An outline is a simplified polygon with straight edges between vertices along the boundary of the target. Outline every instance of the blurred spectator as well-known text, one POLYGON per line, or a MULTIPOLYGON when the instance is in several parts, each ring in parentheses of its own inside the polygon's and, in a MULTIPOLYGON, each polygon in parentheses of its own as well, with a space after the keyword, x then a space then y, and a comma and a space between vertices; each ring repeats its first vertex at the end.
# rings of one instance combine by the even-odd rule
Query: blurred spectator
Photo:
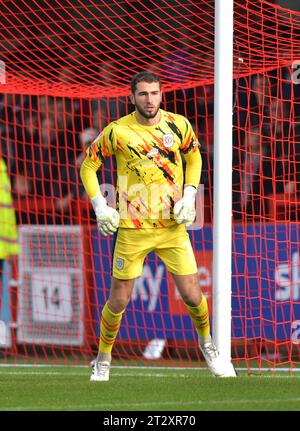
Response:
POLYGON ((24 116, 24 124, 18 124, 16 128, 14 160, 12 170, 13 178, 12 176, 13 196, 15 198, 22 198, 33 192, 34 185, 33 181, 34 177, 34 167, 36 146, 37 146, 39 142, 38 120, 38 116, 36 113, 30 116, 24 116))
POLYGON ((256 101, 253 105, 258 107, 259 113, 263 114, 268 107, 270 102, 271 92, 271 85, 269 77, 267 74, 258 74, 253 76, 252 75, 251 84, 251 91, 256 101))
MULTIPOLYGON (((94 100, 92 108, 93 113, 99 121, 95 126, 98 126, 100 130, 112 121, 123 116, 127 114, 127 106, 128 104, 127 97, 121 96, 112 96, 108 94, 107 96, 100 98, 100 100, 94 100)), ((99 75, 100 81, 104 88, 107 86, 116 85, 116 81, 118 80, 118 72, 120 67, 115 61, 106 59, 100 65, 99 71, 99 75)))
POLYGON ((190 88, 182 89, 179 87, 186 85, 191 78, 191 72, 196 66, 191 59, 191 55, 190 51, 193 49, 190 39, 191 35, 189 29, 183 27, 176 31, 171 35, 161 32, 157 38, 157 42, 160 52, 160 58, 164 59, 160 63, 160 71, 163 66, 164 74, 163 78, 167 82, 178 82, 179 89, 167 92, 164 95, 165 110, 173 112, 186 116, 190 119, 195 117, 195 90, 190 88))
POLYGON ((261 194, 260 179, 259 175, 264 156, 266 156, 268 151, 267 146, 260 142, 261 136, 260 138, 259 128, 255 127, 245 135, 245 157, 243 165, 241 181, 241 205, 242 211, 258 214, 260 213, 260 202, 261 194))
POLYGON ((198 138, 201 145, 202 167, 201 182, 204 186, 204 191, 205 195, 212 196, 213 188, 213 169, 214 147, 214 125, 213 116, 208 116, 200 123, 199 128, 198 138))
POLYGON ((260 173, 261 175, 262 160, 267 153, 268 149, 266 145, 261 145, 259 129, 258 127, 254 127, 245 133, 245 137, 243 147, 243 155, 242 159, 238 161, 237 165, 233 169, 233 208, 235 211, 236 218, 241 218, 243 214, 250 215, 254 214, 261 215, 261 194, 262 190, 260 173))
POLYGON ((55 208, 58 212, 65 213, 69 211, 73 200, 81 198, 85 195, 85 191, 79 176, 79 168, 85 156, 85 148, 96 138, 99 133, 95 128, 86 128, 78 135, 78 140, 81 147, 82 151, 77 153, 76 159, 72 160, 60 169, 60 182, 55 185, 54 194, 57 198, 55 202, 55 208), (67 187, 62 194, 60 192, 61 184, 67 185, 67 187))
POLYGON ((266 72, 265 74, 255 74, 247 77, 239 78, 234 81, 234 87, 233 91, 234 99, 233 125, 241 129, 245 128, 247 123, 249 128, 249 121, 252 127, 259 124, 264 120, 265 117, 269 116, 269 106, 271 98, 271 81, 269 76, 266 72))
POLYGON ((60 219, 59 212, 68 212, 67 206, 74 193, 74 184, 79 182, 76 165, 76 160, 82 153, 82 144, 79 139, 79 135, 76 130, 79 125, 72 116, 71 109, 66 109, 66 101, 62 99, 42 98, 40 102, 40 107, 44 108, 43 111, 31 111, 24 115, 23 122, 16 127, 16 149, 14 166, 12 170, 12 177, 14 198, 19 198, 55 199, 54 207, 59 217, 55 217, 54 210, 45 217, 42 213, 37 219, 33 214, 21 213, 21 222, 39 223, 68 222, 69 218, 60 219))
POLYGON ((6 165, 0 153, 0 311, 1 309, 2 289, 2 285, 4 278, 4 263, 8 263, 10 264, 14 257, 18 255, 19 253, 18 234, 16 222, 16 217, 11 194, 11 187, 6 165))
POLYGON ((265 126, 254 126, 246 131, 244 141, 239 153, 239 158, 235 160, 233 172, 233 206, 236 218, 241 218, 243 213, 246 216, 251 216, 262 217, 267 215, 267 199, 272 199, 273 193, 282 193, 289 178, 290 173, 288 166, 290 162, 289 155, 290 149, 288 137, 291 132, 286 110, 283 104, 274 99, 271 103, 270 108, 270 114, 265 126))

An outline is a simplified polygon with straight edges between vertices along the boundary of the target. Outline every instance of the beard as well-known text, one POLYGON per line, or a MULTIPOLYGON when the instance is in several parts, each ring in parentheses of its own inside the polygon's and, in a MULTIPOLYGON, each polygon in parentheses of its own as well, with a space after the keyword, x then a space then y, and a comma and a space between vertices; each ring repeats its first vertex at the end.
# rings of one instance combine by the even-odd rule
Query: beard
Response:
POLYGON ((157 114, 160 108, 160 106, 153 108, 155 109, 151 112, 149 112, 137 104, 135 104, 135 107, 137 111, 138 111, 140 115, 147 119, 151 119, 155 117, 157 114))

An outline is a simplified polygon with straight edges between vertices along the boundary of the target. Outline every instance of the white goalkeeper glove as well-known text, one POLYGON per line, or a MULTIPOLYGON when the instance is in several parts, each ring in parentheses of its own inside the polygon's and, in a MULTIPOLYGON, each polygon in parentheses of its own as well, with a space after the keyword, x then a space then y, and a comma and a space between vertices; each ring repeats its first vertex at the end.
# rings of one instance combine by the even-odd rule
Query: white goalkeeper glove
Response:
POLYGON ((103 235, 105 236, 113 234, 118 229, 120 217, 118 212, 113 208, 108 206, 105 198, 100 194, 95 198, 91 199, 92 206, 93 206, 97 221, 98 228, 103 235))
POLYGON ((184 223, 186 226, 190 226, 194 222, 196 215, 195 201, 195 197, 197 192, 196 188, 188 185, 184 189, 184 193, 182 198, 178 201, 176 203, 174 207, 174 217, 177 223, 180 224, 184 223))

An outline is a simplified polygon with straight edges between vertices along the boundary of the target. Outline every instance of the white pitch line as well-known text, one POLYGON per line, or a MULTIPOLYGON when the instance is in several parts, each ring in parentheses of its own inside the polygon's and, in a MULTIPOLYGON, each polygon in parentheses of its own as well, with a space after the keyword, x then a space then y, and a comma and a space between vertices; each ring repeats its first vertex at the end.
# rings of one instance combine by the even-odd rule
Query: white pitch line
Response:
MULTIPOLYGON (((162 406, 166 407, 171 406, 181 406, 179 407, 196 406, 200 407, 213 404, 216 405, 224 405, 229 404, 233 406, 237 404, 264 404, 269 403, 268 404, 300 402, 300 397, 295 398, 279 399, 263 399, 259 400, 255 399, 219 400, 212 400, 182 401, 175 401, 153 402, 131 403, 119 403, 87 404, 73 404, 64 406, 64 409, 70 409, 74 410, 79 408, 84 409, 89 409, 93 408, 102 409, 108 409, 112 408, 115 410, 122 408, 136 408, 155 407, 157 408, 162 406)), ((20 406, 4 408, 0 408, 0 411, 35 410, 61 410, 61 406, 55 406, 20 406)))
MULTIPOLYGON (((133 370, 131 369, 140 370, 145 370, 150 371, 154 370, 171 371, 179 370, 180 371, 208 371, 208 368, 204 367, 195 367, 191 368, 187 367, 170 367, 148 366, 116 366, 112 365, 111 368, 112 369, 133 370)), ((1 364, 0 362, 0 370, 2 367, 31 368, 69 368, 85 368, 89 369, 91 365, 76 365, 54 364, 7 364, 9 363, 1 364)), ((300 368, 290 368, 286 367, 280 368, 274 368, 262 367, 264 368, 253 367, 249 368, 245 367, 235 367, 236 371, 262 372, 300 372, 300 368)))
MULTIPOLYGON (((115 372, 111 374, 111 377, 138 377, 136 376, 145 377, 170 378, 179 377, 186 378, 193 376, 185 374, 180 374, 174 373, 176 374, 148 373, 115 373, 115 372)), ((84 376, 88 374, 72 372, 68 373, 62 372, 46 372, 34 371, 30 372, 24 371, 8 371, 2 374, 5 375, 32 375, 65 376, 84 376)), ((201 377, 212 377, 208 375, 206 375, 201 377)), ((1 372, 0 374, 0 380, 1 378, 1 372)))
MULTIPOLYGON (((1 374, 5 376, 8 375, 19 375, 38 376, 42 375, 47 376, 67 376, 84 377, 88 375, 82 372, 70 372, 66 373, 62 371, 44 371, 46 372, 38 371, 6 371, 2 373, 0 371, 0 382, 1 380, 1 374)), ((191 374, 169 373, 164 374, 162 373, 135 373, 127 372, 123 373, 113 372, 111 374, 111 378, 118 377, 118 378, 139 377, 162 378, 192 378, 191 374)), ((237 378, 241 377, 246 378, 258 378, 279 379, 277 378, 285 379, 290 377, 294 379, 295 378, 300 378, 300 375, 287 376, 274 374, 270 375, 257 375, 253 374, 249 376, 248 375, 238 376, 237 378)), ((211 380, 212 376, 210 373, 206 375, 202 375, 200 379, 207 378, 211 380)))
MULTIPOLYGON (((134 366, 116 366, 112 365, 110 369, 133 370, 139 370, 143 371, 146 370, 150 372, 153 370, 158 371, 165 371, 169 372, 180 371, 188 371, 186 372, 195 371, 208 371, 208 368, 204 367, 195 368, 175 367, 156 367, 134 366)), ((89 365, 69 365, 71 366, 65 365, 50 365, 40 364, 36 365, 30 364, 15 364, 11 365, 7 364, 0 364, 0 369, 3 368, 45 368, 49 367, 50 368, 80 368, 89 369, 92 367, 89 365)))

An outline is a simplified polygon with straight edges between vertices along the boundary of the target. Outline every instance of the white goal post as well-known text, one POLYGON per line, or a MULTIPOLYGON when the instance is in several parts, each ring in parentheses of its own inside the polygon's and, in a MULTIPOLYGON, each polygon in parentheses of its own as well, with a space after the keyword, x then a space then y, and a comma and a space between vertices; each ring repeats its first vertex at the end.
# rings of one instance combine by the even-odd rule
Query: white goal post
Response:
POLYGON ((215 72, 214 107, 214 168, 213 235, 213 337, 223 361, 228 363, 228 376, 235 376, 235 372, 231 362, 231 298, 232 220, 232 90, 233 68, 233 0, 215 0, 215 72))

